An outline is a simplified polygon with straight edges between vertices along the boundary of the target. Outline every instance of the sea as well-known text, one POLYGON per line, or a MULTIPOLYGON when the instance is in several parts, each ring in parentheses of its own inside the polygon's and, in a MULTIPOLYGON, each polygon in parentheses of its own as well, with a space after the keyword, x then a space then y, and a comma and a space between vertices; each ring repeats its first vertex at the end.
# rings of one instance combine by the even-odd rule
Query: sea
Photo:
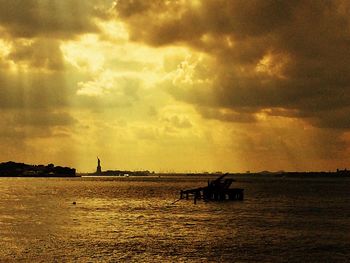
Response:
POLYGON ((180 190, 205 186, 209 177, 205 176, 179 176, 175 176, 47 178, 0 178, 0 262, 350 262, 350 178, 291 178, 264 176, 236 176, 234 187, 244 188, 244 201, 209 202, 188 200, 177 201, 180 190))

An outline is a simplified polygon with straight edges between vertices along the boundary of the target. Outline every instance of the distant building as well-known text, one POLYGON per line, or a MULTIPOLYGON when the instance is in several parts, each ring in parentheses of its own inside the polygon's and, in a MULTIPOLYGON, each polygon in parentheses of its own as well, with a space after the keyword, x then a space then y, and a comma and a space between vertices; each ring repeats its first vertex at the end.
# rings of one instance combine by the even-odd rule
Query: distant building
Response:
POLYGON ((101 165, 100 164, 100 160, 97 156, 97 163, 96 174, 101 174, 102 172, 101 165))

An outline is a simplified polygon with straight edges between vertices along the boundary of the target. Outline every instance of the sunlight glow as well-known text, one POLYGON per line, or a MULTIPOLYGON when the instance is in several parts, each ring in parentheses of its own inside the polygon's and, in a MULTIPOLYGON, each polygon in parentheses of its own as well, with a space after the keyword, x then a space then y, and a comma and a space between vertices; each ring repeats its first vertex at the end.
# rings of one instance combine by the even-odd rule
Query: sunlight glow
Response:
POLYGON ((3 57, 5 57, 10 53, 11 49, 11 45, 7 42, 1 39, 0 40, 0 55, 3 57))
POLYGON ((98 24, 99 26, 106 35, 109 38, 114 41, 118 42, 127 41, 129 38, 129 34, 126 29, 124 25, 122 23, 115 21, 110 21, 108 22, 99 22, 98 24))
POLYGON ((61 50, 63 54, 65 60, 70 64, 82 71, 90 71, 94 72, 99 71, 102 67, 105 60, 103 54, 99 51, 98 38, 96 35, 91 34, 87 34, 82 36, 78 41, 70 41, 65 43, 61 46, 61 50))

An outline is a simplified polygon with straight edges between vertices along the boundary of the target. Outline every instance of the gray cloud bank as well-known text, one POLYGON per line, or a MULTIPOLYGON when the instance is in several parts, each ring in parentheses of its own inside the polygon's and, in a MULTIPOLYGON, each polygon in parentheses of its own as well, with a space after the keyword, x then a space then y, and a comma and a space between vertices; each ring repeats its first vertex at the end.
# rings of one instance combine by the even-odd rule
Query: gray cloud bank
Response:
POLYGON ((5 0, 0 0, 0 25, 6 29, 7 33, 15 37, 21 37, 30 38, 42 36, 56 38, 70 38, 76 35, 88 32, 99 32, 98 28, 92 19, 97 17, 104 18, 108 16, 107 12, 100 8, 102 4, 106 2, 102 0, 93 1, 75 0, 66 0, 62 1, 58 0, 43 1, 33 0, 13 0, 9 1, 5 0))
POLYGON ((127 25, 130 31, 132 40, 143 42, 155 46, 161 46, 174 44, 190 46, 194 49, 207 53, 213 58, 213 63, 206 68, 196 67, 197 75, 213 80, 209 89, 203 89, 201 85, 194 84, 185 88, 174 86, 170 91, 176 98, 196 105, 204 117, 215 118, 222 120, 244 122, 255 121, 255 114, 263 111, 276 116, 301 118, 317 127, 346 129, 350 129, 350 73, 349 69, 350 59, 350 2, 338 0, 302 0, 290 1, 268 0, 264 1, 256 0, 203 0, 196 4, 189 1, 161 1, 119 0, 116 7, 118 15, 127 25))

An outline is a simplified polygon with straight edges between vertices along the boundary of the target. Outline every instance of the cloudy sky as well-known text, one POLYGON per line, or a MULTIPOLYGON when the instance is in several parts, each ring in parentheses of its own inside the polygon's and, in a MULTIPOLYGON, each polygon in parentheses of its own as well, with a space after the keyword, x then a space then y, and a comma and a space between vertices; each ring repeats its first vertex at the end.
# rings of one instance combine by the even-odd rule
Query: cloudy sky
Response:
POLYGON ((14 161, 72 166, 83 172, 96 170, 96 156, 100 157, 103 169, 145 169, 159 171, 196 171, 331 170, 350 166, 350 2, 346 0, 296 0, 290 1, 268 0, 56 0, 0 0, 0 146, 0 161, 14 161))

